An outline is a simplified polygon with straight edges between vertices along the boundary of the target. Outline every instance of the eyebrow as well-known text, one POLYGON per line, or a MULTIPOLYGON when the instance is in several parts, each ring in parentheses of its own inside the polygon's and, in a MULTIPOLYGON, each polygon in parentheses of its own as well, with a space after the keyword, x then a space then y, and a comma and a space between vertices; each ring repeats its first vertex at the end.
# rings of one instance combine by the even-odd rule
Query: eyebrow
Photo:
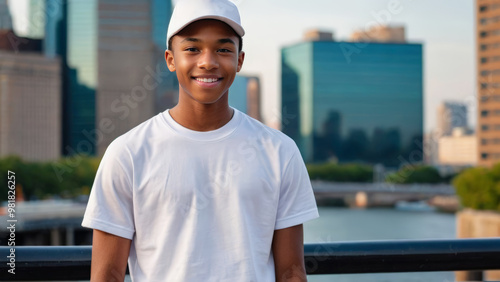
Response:
MULTIPOLYGON (((223 38, 218 40, 218 43, 222 44, 226 43, 230 43, 236 46, 236 44, 232 39, 228 38, 223 38)), ((201 42, 201 40, 196 38, 189 37, 182 40, 181 43, 186 42, 201 42)))
POLYGON ((186 42, 200 42, 200 40, 196 38, 191 38, 190 37, 183 39, 181 42, 181 43, 186 42))
POLYGON ((218 42, 222 44, 226 43, 230 43, 236 46, 236 44, 232 39, 228 38, 222 38, 224 39, 219 39, 218 42))

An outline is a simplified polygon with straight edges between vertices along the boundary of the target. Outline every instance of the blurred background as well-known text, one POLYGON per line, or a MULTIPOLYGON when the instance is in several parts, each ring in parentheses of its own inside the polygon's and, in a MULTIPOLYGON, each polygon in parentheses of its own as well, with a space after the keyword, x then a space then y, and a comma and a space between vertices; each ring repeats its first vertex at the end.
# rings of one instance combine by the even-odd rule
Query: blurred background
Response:
MULTIPOLYGON (((407 0, 297 1, 234 0, 240 11, 246 34, 243 39, 244 65, 231 87, 229 97, 231 106, 290 136, 298 145, 310 174, 321 217, 304 225, 306 242, 484 237, 500 237, 500 0, 415 1, 407 0)), ((91 245, 91 232, 80 227, 86 203, 100 159, 111 141, 140 123, 177 104, 178 83, 175 74, 168 71, 164 61, 166 32, 175 0, 0 0, 0 169, 5 176, 8 170, 16 172, 17 245, 91 245)), ((310 281, 459 281, 460 274, 441 273, 310 276, 310 281)), ((7 201, 7 179, 0 182, 0 200, 7 201)), ((4 201, 0 226, 4 229, 7 220, 4 201)), ((0 244, 6 245, 7 232, 0 232, 0 244)))

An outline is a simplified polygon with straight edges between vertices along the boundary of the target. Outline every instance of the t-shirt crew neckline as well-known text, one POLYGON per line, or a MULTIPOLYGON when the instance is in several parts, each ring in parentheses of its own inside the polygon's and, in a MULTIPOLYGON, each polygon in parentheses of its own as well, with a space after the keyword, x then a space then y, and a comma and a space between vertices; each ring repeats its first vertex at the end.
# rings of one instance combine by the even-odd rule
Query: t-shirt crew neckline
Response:
POLYGON ((165 110, 162 114, 163 119, 167 127, 175 132, 181 136, 194 140, 201 141, 214 141, 219 140, 228 136, 235 131, 238 126, 241 119, 241 114, 237 109, 232 108, 234 113, 230 121, 223 126, 215 130, 209 131, 197 131, 189 129, 181 125, 174 120, 169 113, 169 109, 165 110))

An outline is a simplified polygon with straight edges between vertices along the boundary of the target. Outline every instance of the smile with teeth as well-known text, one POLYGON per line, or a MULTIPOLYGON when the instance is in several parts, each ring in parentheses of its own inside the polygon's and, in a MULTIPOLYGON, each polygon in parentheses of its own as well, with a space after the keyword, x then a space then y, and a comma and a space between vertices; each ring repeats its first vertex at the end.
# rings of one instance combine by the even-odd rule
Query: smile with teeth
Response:
POLYGON ((219 80, 219 78, 195 78, 197 81, 202 82, 210 83, 215 82, 219 80))

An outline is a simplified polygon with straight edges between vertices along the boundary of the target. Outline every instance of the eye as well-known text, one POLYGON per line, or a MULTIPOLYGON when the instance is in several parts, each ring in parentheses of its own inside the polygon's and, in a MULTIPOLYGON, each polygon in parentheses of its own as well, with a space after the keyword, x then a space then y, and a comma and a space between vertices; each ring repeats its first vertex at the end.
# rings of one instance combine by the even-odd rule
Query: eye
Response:
POLYGON ((218 49, 218 52, 227 53, 232 52, 232 50, 224 48, 220 48, 222 49, 218 49))
POLYGON ((195 47, 187 47, 189 48, 185 48, 184 51, 193 52, 195 52, 199 50, 195 47))

